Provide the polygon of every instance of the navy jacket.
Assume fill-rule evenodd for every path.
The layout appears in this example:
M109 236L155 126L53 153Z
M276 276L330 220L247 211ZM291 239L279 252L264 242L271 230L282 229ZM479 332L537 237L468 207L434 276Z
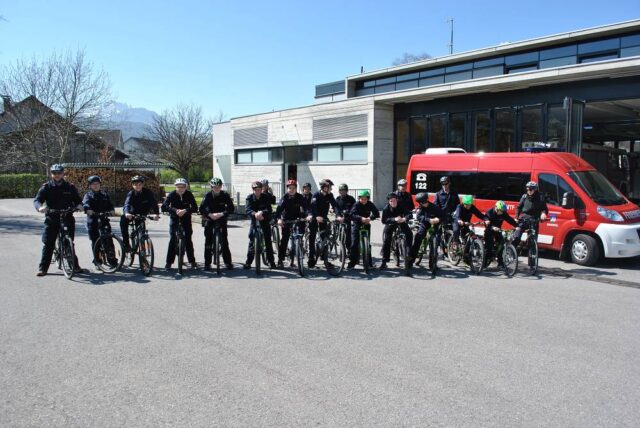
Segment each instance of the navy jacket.
M501 228L504 221L516 228L517 223L506 211L499 215L497 213L495 209L496 208L492 208L487 211L485 215L485 219L489 221L491 227L496 227Z
M336 214L339 216L343 216L347 218L349 217L352 208L356 202L355 198L348 194L343 197L341 195L336 198Z
M401 206L405 207L405 209L409 211L413 211L415 208L414 202L413 202L411 194L408 192L401 192L397 190L393 193L398 196L397 197L398 201L398 205Z
M319 191L313 195L311 202L311 212L314 217L320 216L325 218L328 216L329 208L332 206L335 212L337 210L336 201L333 194L331 193L324 195Z
M356 203L352 208L350 212L350 218L354 224L360 224L363 218L367 218L376 219L380 217L380 213L373 203L368 200L366 204Z
M106 213L114 211L113 205L107 193L101 190L97 192L89 191L85 193L84 197L82 202L85 213L90 210L94 211L96 213ZM90 221L92 217L88 217L88 221Z
M198 207L193 193L188 190L181 196L175 190L167 195L162 205L162 211L170 213L172 220L178 219L179 218L176 213L178 210L187 209L187 214L180 218L184 221L191 222L191 214L198 212Z
M151 212L155 214L159 214L158 204L151 190L144 188L139 193L132 190L128 193L124 203L123 210L124 214L147 215Z
M259 211L263 211L264 220L260 222L263 225L268 224L271 218L272 211L271 196L266 194L261 194L260 198L256 199L255 195L252 193L246 197L245 210L246 214L250 217L252 226L255 224L255 220L254 214Z
M441 188L436 194L434 199L434 203L444 214L452 215L459 204L459 196L456 192L451 189L449 193L445 193Z
M203 199L199 207L199 211L202 216L208 217L209 214L216 213L223 213L222 217L215 221L227 221L229 214L235 213L235 207L231 196L222 189L219 194L215 195L212 191L208 192Z
M429 220L438 217L442 223L444 213L439 207L432 203L430 203L426 208L422 206L418 209L417 216L417 220L421 223L425 225L430 225Z
M299 193L295 193L293 196L287 193L280 200L276 209L275 216L276 219L291 220L303 218L308 214L309 208L303 195Z
M398 203L397 207L393 208L388 204L383 208L382 215L382 223L391 225L396 223L396 217L400 216L405 218L406 220L410 219L412 215L412 211L406 209L406 206L402 206Z
M525 218L539 218L542 212L548 214L548 210L547 205L545 201L539 191L537 191L530 197L526 193L521 197L520 201L516 210L516 219Z
M49 209L62 210L76 207L82 204L82 201L78 192L75 186L63 180L57 186L54 181L50 180L41 187L34 199L33 204L37 211L45 202Z
M474 205L471 205L470 209L466 209L463 204L459 204L453 214L453 219L456 221L461 220L464 222L469 222L474 214L478 219L483 220L484 216L480 210Z

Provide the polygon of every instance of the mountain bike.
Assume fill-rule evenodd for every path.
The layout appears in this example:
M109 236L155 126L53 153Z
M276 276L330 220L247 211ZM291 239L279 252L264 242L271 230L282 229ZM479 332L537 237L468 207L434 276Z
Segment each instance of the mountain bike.
M407 253L407 238L405 234L402 230L398 225L393 232L391 240L391 256L395 259L397 267L400 267L402 262L406 261Z
M335 225L336 221L330 221L324 230L318 230L317 236L315 242L315 254L316 260L320 259L323 261L328 273L333 276L338 276L343 271L346 257L346 250L344 242L334 232L339 229L339 225Z
M462 259L466 262L473 274L478 275L481 273L484 267L485 255L484 243L475 232L475 227L484 223L478 222L473 223L465 222L462 226L457 240L452 238L447 245L448 249L448 257L451 264L455 266L459 264Z
M213 234L212 243L212 247L210 251L212 251L213 261L216 267L216 272L219 276L221 273L221 266L220 259L222 251L221 236L221 229L220 222L211 220L207 218L203 218L203 226L207 226L210 221L213 225L213 229L212 234Z
M109 218L109 213L99 213L94 216L98 223L99 236L96 241L92 249L94 260L94 265L101 271L107 273L114 273L122 267L125 257L124 245L121 239L112 233L111 227L108 220Z
M370 237L370 227L365 227L365 225L361 223L359 231L359 246L362 258L362 262L365 273L368 274L372 266L372 257Z
M529 269L529 275L536 275L538 270L538 260L539 256L537 238L537 230L539 225L542 220L538 219L526 219L524 222L524 232L527 236L526 240L522 240L518 246L518 253L521 254L526 252L527 258L527 265Z
M288 245L288 256L290 259L292 265L297 264L298 273L303 278L305 274L304 259L304 233L306 222L304 219L296 219L294 220L284 220L282 225L291 225L291 228Z
M174 236L175 253L177 258L178 272L179 275L182 275L184 270L184 261L186 250L186 235L182 221L181 221L183 217L176 217L174 218L176 222ZM190 216L192 214L185 214Z
M129 225L129 233L131 244L131 250L129 254L129 266L133 265L136 255L138 255L139 259L140 268L144 276L149 276L153 270L154 260L154 250L152 241L146 229L146 218L156 220L152 217L143 215L135 215L132 222Z
M274 255L278 255L278 252L281 239L280 228L279 228L276 220L272 220L270 224L271 230L272 244ZM284 259L284 254L283 257Z
M266 245L262 228L259 221L254 221L254 223L251 227L253 228L253 246L254 250L255 266L256 274L259 275L261 274L261 262L268 266L268 260L266 254Z
M60 226L58 229L57 239L53 254L53 260L57 265L58 269L61 269L67 279L71 279L76 271L75 267L76 263L74 244L69 232L69 227L67 224L67 217L74 212L75 208L73 208L59 210L53 209L48 210L47 215L55 216L59 216L59 222Z
M426 254L428 258L428 266L432 276L436 275L438 268L437 262L438 254L440 227L439 223L434 225L433 224L428 227L424 238L421 243L415 260L415 265L418 267ZM418 230L419 224L415 220L412 224L414 229ZM408 270L408 263L407 268Z

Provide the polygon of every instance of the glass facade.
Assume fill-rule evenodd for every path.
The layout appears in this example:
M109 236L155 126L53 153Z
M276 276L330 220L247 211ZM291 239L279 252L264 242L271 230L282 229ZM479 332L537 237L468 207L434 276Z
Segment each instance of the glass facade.
M427 68L421 70L373 79L355 81L355 96L360 96L398 91L408 89L500 75L579 64L640 55L640 34L634 33L621 36L604 38L553 47L473 61L468 61L450 65Z
M357 142L355 143L350 143L319 145L312 145L290 146L282 148L258 149L240 149L235 151L236 164L254 164L277 163L298 164L310 163L314 162L323 163L356 162L366 162L368 159L367 142Z

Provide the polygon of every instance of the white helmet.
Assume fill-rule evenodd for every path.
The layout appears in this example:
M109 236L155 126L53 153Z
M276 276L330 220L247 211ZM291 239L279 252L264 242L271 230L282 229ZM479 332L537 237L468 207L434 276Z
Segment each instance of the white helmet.
M188 183L186 179L184 178L178 178L177 180L176 178L174 185L187 185Z

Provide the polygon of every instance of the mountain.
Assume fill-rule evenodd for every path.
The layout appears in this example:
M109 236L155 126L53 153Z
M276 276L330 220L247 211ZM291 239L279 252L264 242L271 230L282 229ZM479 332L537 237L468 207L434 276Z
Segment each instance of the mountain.
M120 102L114 102L110 108L106 115L109 129L121 129L124 141L131 137L144 137L148 127L158 115L156 112L140 107L133 107L127 104Z

